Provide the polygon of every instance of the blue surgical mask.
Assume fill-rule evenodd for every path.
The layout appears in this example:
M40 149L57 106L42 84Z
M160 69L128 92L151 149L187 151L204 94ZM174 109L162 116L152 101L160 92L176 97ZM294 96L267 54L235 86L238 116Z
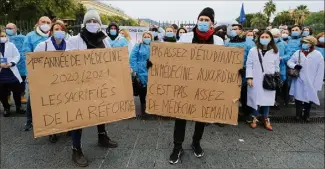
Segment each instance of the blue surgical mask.
M159 34L155 31L152 32L153 37L159 36L157 35Z
M303 44L302 45L302 49L305 50L309 50L310 47L309 44L305 43Z
M144 43L149 45L151 42L151 38L143 38L143 41Z
M236 30L231 30L231 37L233 37L237 36L237 34Z
M209 22L199 21L197 25L199 26L197 26L199 31L202 32L206 32L210 29L210 25Z
M303 31L302 36L307 36L311 33L309 31Z
M320 43L325 43L325 38L324 37L320 37L319 40Z
M65 35L65 32L63 31L54 31L53 35L55 39L60 40L64 39Z
M247 36L246 39L246 41L253 41L253 37L251 36Z
M277 43L278 42L280 38L274 38L274 42Z
M172 38L170 37L174 37L174 33L172 32L166 32L166 36Z
M260 39L260 43L265 46L269 44L271 40L272 39Z
M8 36L12 36L16 33L13 32L15 31L11 29L6 29L6 33Z
M291 34L291 36L296 37L300 35L300 32L298 31L292 31Z
M112 28L110 31L110 35L116 36L115 35L117 34L117 30L115 29L113 30Z

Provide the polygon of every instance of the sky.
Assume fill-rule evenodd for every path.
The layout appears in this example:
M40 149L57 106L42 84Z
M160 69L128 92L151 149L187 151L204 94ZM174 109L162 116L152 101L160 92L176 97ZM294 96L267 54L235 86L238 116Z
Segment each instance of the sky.
M221 22L225 21L225 22L233 20L239 16L242 3L244 4L245 13L263 12L263 7L267 0L259 1L255 0L243 1L234 1L230 0L226 1L217 0L205 1L198 1L200 0L193 1L189 0L177 1L168 0L162 1L154 0L148 1L141 1L135 0L131 1L117 0L113 1L100 1L103 3L110 4L115 7L122 9L126 14L136 19L139 18L149 18L153 20L159 21L192 21L196 20L199 13L206 7L212 7L215 12L215 20ZM284 10L293 9L302 4L307 5L309 10L313 12L324 10L324 0L297 0L293 1L275 0L274 3L276 4L277 12L280 12Z

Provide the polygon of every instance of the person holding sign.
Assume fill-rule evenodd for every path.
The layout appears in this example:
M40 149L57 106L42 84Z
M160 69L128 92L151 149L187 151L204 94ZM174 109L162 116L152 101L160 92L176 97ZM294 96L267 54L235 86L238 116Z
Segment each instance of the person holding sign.
M251 121L250 116L250 112L251 112L248 106L247 105L247 88L245 76L246 62L248 53L252 46L249 45L246 41L246 36L244 32L243 31L243 26L240 24L234 24L233 23L232 28L230 35L231 35L230 38L229 42L228 42L224 45L228 47L233 47L244 48L244 56L243 54L244 61L243 68L239 71L242 76L242 83L241 94L240 98L242 110L244 114L246 120L249 124Z
M291 84L291 88L289 94L295 97L296 111L296 118L299 119L301 118L307 122L310 121L310 112L312 104L321 105L318 96L318 92L322 90L323 79L324 75L324 59L321 53L314 48L317 43L317 39L312 36L307 36L302 39L302 43L301 50L296 51L291 58L287 63L288 67L292 69L296 69L299 73L299 76L293 79Z
M168 26L166 29L166 34L163 39L164 42L176 42L177 40L175 36L175 35L174 31L175 33L173 26Z
M37 46L34 51L34 52L49 51L62 51L69 50L73 47L66 42L65 37L67 29L66 28L64 24L58 20L51 26L50 33L50 38L44 42L42 42L39 44ZM49 136L49 141L53 143L56 143L58 140L58 138L56 134Z
M267 80L267 76L271 78L276 79L276 77L280 78L280 70L279 63L280 65L279 51L275 43L274 39L272 35L269 31L264 31L257 37L256 47L252 48L249 52L247 59L246 68L246 77L248 86L247 89L247 105L252 108L252 121L250 124L251 128L256 128L258 120L257 121L260 110L263 114L264 125L266 129L271 131L273 130L268 116L269 112L270 106L274 106L275 100L276 86L268 87L270 86Z
M219 37L214 34L215 30L214 29L214 20L215 14L212 8L206 7L208 8L203 9L199 15L197 19L197 23L193 29L193 32L187 33L182 35L178 43L188 43L205 44L224 45L223 40ZM169 164L177 164L179 161L183 153L182 143L184 142L186 125L186 120L180 119L175 119L174 136L174 148L169 160ZM204 152L200 145L200 141L204 133L205 123L200 122L196 122L195 129L193 137L192 147L195 156L199 158L203 157Z
M179 28L176 33L176 38L178 42L180 38L183 34L187 33L187 30L184 28Z
M47 16L44 16L40 18L38 22L35 26L35 31L33 31L27 34L23 44L23 50L25 53L25 54L29 52L34 52L34 50L38 44L48 39L49 37L49 33L51 26L52 22L51 21ZM25 124L24 131L28 131L31 130L32 126L32 114L31 109L30 98L28 98L27 107L26 117L27 119L27 123Z
M102 23L99 15L97 11L93 9L87 11L84 17L83 24L86 26L82 28L80 33L76 36L69 38L69 43L73 45L73 50L82 50L91 49L106 48L110 48L109 40L103 31L101 31L101 27ZM84 167L88 166L88 160L84 155L81 148L81 143L82 129L78 129L71 132L73 148L72 147L73 153L72 158L74 162L77 166ZM98 144L103 147L111 148L115 148L119 145L110 139L107 134L105 127L105 123L97 126L98 134Z
M146 107L146 100L147 92L148 74L148 70L152 65L151 61L149 60L150 58L150 44L153 39L153 36L148 32L144 32L142 36L142 43L139 43L135 45L131 53L130 60L130 64L132 71L132 75L138 77L139 81L140 81L140 85L138 90L140 99L141 107L141 115L139 116L143 116L147 114L145 113Z
M20 55L18 50L14 44L8 41L8 38L5 32L1 31L0 32L0 100L4 108L4 112L3 115L4 117L8 117L10 113L10 106L8 102L7 97L8 91L12 91L13 93L14 100L16 105L16 113L19 113L24 114L25 110L22 109L21 104L21 93L22 93L21 89L20 84L22 81L22 79L19 73L17 66L16 66L20 59Z

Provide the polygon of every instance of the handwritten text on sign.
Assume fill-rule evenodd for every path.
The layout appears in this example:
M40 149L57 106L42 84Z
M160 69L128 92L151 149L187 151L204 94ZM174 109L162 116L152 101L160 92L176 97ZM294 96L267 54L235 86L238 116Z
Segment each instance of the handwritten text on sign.
M147 104L147 111L152 114L210 123L216 123L237 124L238 114L238 105L236 101L240 96L241 77L239 76L238 71L243 65L243 50L238 48L230 48L221 46L211 45L185 44L165 43L151 43L151 59L153 66L149 71L149 78Z
M120 120L130 118L135 116L135 107L132 92L127 48L102 49L77 51L65 51L28 53L27 62L29 75L31 102L32 106L34 132L34 136L37 137L58 133L71 130Z

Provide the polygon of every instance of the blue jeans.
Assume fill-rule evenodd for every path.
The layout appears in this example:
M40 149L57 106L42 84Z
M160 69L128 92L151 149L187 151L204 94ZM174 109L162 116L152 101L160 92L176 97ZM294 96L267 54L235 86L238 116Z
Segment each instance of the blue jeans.
M252 115L256 117L260 116L259 115L260 110L261 111L263 115L263 117L267 118L269 116L269 112L270 108L269 106L258 106L258 110L253 109Z
M79 129L71 131L72 143L73 147L75 148L79 148L81 147L81 143L82 129Z
M31 101L30 96L28 96L27 107L26 114L27 122L28 126L30 124L32 124L32 114L31 105Z

